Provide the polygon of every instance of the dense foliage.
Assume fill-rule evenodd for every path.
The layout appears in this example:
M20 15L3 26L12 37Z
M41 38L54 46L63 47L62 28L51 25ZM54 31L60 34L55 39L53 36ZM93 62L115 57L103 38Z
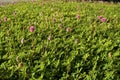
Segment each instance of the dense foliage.
M64 1L75 1L79 2L84 1L102 1L115 2L120 2L120 0L61 0Z
M82 3L72 2L64 3L61 1L44 1L46 2L40 1L42 2L36 2L18 3L13 5L3 6L0 7L0 80L28 80L26 79L35 80L63 80L116 80L120 79L120 34L120 9L119 4L97 3Z

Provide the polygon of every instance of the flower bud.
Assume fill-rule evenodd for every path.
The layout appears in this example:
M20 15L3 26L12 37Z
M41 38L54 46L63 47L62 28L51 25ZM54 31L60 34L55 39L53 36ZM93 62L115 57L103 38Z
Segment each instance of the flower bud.
M71 30L70 26L69 28L68 26L66 29L66 32L70 32Z
M23 63L21 61L18 65L18 67L20 70L23 66Z
M109 52L108 55L109 58L112 58L112 52Z
M50 34L48 37L48 40L52 40L52 36Z
M107 18L103 18L102 17L101 22L106 22L107 20Z
M30 26L30 32L34 32L34 26Z
M79 39L75 39L75 42L76 44L79 43Z
M6 22L7 21L7 17L4 17L3 21Z
M77 15L76 18L79 19L80 19L80 15Z
M17 63L18 62L19 63L20 62L19 57L18 55L16 58Z
M22 44L24 44L24 38L22 38L21 41Z

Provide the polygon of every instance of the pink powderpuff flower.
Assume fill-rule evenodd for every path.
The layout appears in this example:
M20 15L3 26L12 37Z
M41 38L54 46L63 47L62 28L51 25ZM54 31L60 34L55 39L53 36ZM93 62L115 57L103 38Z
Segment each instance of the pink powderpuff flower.
M7 21L7 17L4 17L3 21L4 20L5 23Z
M71 30L70 26L69 28L68 26L66 29L66 32L70 32Z
M107 18L103 18L99 20L101 20L101 22L106 22L107 20Z
M99 20L103 18L102 16L98 16L98 18Z
M75 17L78 19L80 19L80 15L79 14Z
M30 32L34 32L34 26L30 26Z

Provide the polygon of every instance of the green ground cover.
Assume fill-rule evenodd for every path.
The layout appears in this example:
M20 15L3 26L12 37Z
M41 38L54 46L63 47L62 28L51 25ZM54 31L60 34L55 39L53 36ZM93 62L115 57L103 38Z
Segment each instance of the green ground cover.
M41 1L39 2L35 2L17 3L13 5L0 6L0 80L58 80L120 80L120 74L119 76L120 70L120 4L100 3L96 3L98 2L92 3L87 2L85 3L54 1Z

